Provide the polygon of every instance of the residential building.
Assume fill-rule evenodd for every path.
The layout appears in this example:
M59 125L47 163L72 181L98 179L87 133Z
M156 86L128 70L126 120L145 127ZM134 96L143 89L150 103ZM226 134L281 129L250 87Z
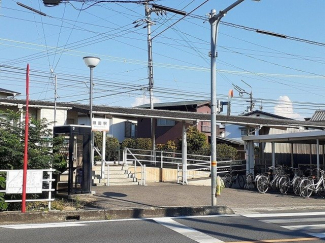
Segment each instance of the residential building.
M175 120L169 120L161 118L154 119L154 123L156 136L156 144L164 144L170 140L176 141L182 137L182 122ZM158 110L179 111L193 112L198 113L209 114L211 113L210 100L196 100L192 101L171 102L165 103L154 103L154 109ZM137 137L146 138L151 138L151 118L138 118ZM199 121L194 124L186 124L186 126L194 125L198 130L206 135L207 139L211 136L211 121ZM144 108L149 109L151 105L147 104L136 107L139 108ZM218 125L217 133L218 135L222 132Z

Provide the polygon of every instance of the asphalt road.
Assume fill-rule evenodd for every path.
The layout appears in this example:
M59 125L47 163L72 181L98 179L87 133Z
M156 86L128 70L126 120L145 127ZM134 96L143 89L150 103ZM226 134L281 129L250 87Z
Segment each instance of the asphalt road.
M175 242L179 243L186 242L203 242L201 243L218 242L244 243L253 242L325 242L325 212L319 212L307 211L303 213L291 210L290 213L282 212L243 214L197 217L138 219L132 219L124 220L83 222L79 221L47 224L32 224L6 225L0 226L0 242L30 243L41 242L58 242L85 243L91 242L102 243L111 242L124 243L133 242L150 243L154 242L165 243Z

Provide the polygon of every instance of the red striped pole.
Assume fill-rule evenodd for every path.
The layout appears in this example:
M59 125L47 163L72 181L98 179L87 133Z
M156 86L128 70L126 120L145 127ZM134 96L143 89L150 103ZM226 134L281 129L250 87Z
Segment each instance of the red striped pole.
M29 112L28 108L29 104L29 64L27 64L26 75L26 102L25 121L25 143L24 156L23 175L23 179L22 198L22 213L25 213L26 211L26 192L27 174L28 154L28 138L29 118Z

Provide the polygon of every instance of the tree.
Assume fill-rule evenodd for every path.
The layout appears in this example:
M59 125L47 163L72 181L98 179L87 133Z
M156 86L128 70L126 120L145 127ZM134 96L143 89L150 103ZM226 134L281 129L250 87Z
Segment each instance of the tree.
M52 129L49 128L51 124L45 119L38 121L32 118L29 125L28 157L28 169L46 169L52 167L55 169L60 168L62 171L62 161L56 153L53 153L53 144L55 145L54 149L58 149L63 146L63 138L61 137L53 138ZM3 116L0 120L0 169L23 169L25 135L25 125L19 121L20 117L20 112L16 112L8 110L6 111L0 111Z
M118 139L113 137L106 137L106 145L105 149L106 151L105 156L105 160L112 161L117 161L119 158L119 153L120 145ZM95 132L94 139L94 145L99 148L100 152L102 149L102 145L103 137L101 132ZM97 158L98 160L98 157Z

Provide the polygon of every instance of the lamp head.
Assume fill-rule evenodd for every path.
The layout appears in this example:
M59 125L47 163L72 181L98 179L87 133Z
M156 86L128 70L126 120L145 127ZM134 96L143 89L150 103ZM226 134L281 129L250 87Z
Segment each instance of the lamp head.
M85 63L89 68L93 68L97 66L100 61L100 58L91 56L85 56L87 57L83 57L83 59Z

